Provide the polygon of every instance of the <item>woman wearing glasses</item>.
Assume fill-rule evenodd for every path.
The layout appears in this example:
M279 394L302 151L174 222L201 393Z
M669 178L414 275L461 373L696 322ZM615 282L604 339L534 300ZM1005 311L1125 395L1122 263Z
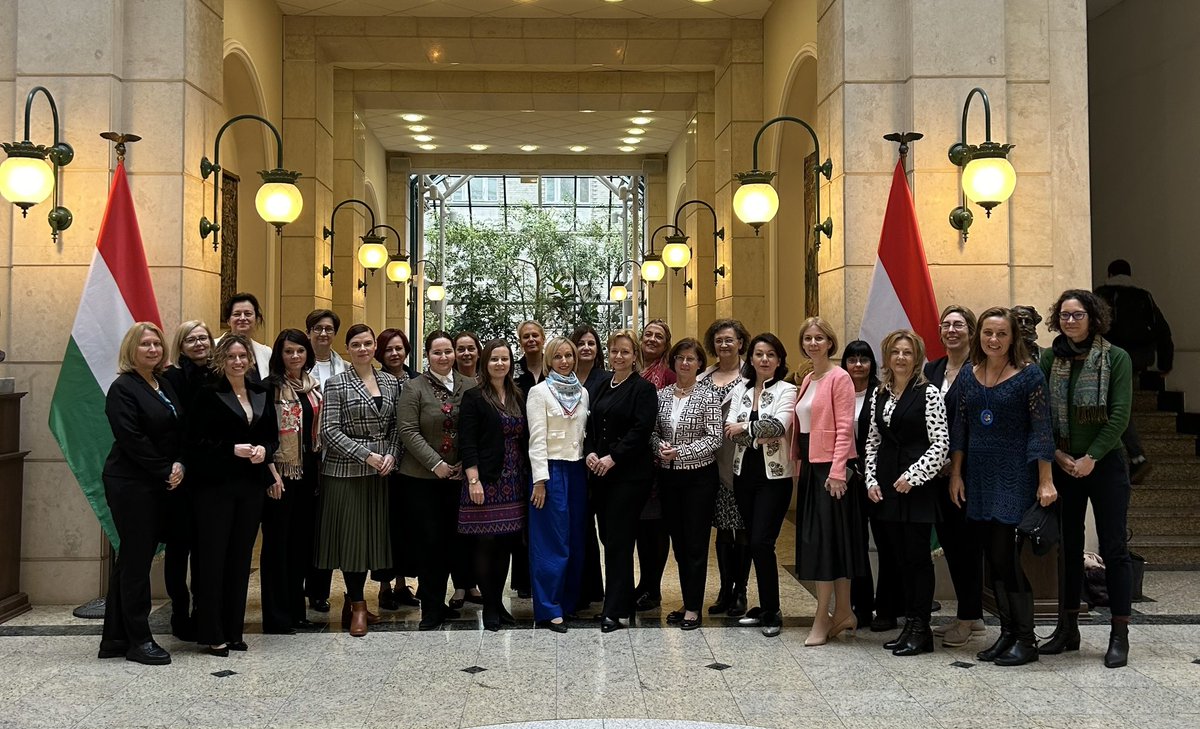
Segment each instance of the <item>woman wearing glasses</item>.
M957 600L956 622L933 627L934 636L941 636L943 647L964 646L972 637L984 635L982 596L983 582L983 559L982 548L975 530L968 525L965 513L950 502L948 465L929 487L939 496L939 520L936 525L937 538L944 552ZM951 428L957 411L952 405L957 393L953 388L962 369L969 366L971 343L974 337L977 323L976 316L969 308L952 304L943 309L940 326L940 338L947 355L925 365L925 377L939 389L947 405Z
M1049 382L1050 407L1055 443L1053 479L1062 499L1062 548L1064 568L1060 589L1060 622L1052 638L1039 649L1042 654L1053 654L1079 649L1078 612L1082 585L1085 520L1089 500L1095 519L1112 615L1109 646L1103 661L1109 669L1128 664L1128 629L1131 611L1132 587L1131 563L1126 544L1130 481L1120 439L1128 424L1132 405L1132 363L1128 353L1104 338L1112 319L1107 303L1088 290L1067 290L1055 302L1049 324L1050 330L1060 332L1050 349L1044 350L1039 363Z
M658 416L650 441L659 467L656 475L664 516L674 548L683 600L683 607L668 614L667 621L689 631L699 628L708 563L709 541L718 480L716 454L723 442L721 400L711 388L697 385L697 375L706 368L707 360L700 342L686 337L673 347L669 355L670 365L678 380L658 391Z

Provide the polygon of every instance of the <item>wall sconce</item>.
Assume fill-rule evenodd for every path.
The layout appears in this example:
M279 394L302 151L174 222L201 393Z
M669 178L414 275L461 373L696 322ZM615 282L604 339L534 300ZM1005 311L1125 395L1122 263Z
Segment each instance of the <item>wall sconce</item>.
M233 117L223 124L215 137L213 161L203 156L200 166L202 179L207 180L215 171L213 203L213 221L206 217L201 218L199 228L202 240L221 229L218 220L218 201L221 195L221 177L222 169L219 163L220 142L225 131L235 122L246 119L252 119L266 126L274 135L277 145L277 165L275 169L259 171L263 183L255 197L256 211L264 221L275 226L277 233L281 232L282 226L294 221L303 210L303 198L295 183L302 173L284 169L282 139L279 131L270 121L258 115L244 114ZM215 252L218 247L217 238L214 234L212 246Z
M673 229L681 236L683 232L671 223L657 227L648 239L651 245L650 253L643 252L643 261L641 265L641 277L653 286L665 276L666 266L669 265L676 270L685 266L691 255L690 250L684 242L683 246L687 257L682 264L677 263L681 257L677 250L673 251L673 260L669 263L663 255L656 254L654 250L654 239L660 230ZM667 239L675 238L678 245L678 236L673 236ZM682 239L686 242L686 235Z
M338 203L333 209L328 227L323 227L322 235L324 240L330 240L330 260L329 265L322 268L322 277L329 277L331 286L333 285L334 263L334 243L336 214L342 206L353 203L363 206L369 214L371 224L367 231L373 230L377 227L374 212L368 204L361 200L349 198ZM371 234L361 236L364 246L371 244L367 237ZM361 250L359 260L362 264ZM386 257L386 247L384 253ZM378 238L376 235L371 237Z
M747 172L735 173L740 185L733 199L734 212L741 221L754 227L756 237L761 226L775 217L779 205L778 194L770 183L777 173L772 171L761 171L758 167L758 147L761 137L767 128L774 124L785 121L801 124L810 134L814 143L814 152L818 160L820 156L819 141L815 132L809 124L799 118L788 116L779 116L763 124L756 134L753 143L753 169ZM833 166L830 158L818 164L815 171L817 190L815 202L815 217L820 221L820 176L831 179ZM832 237L833 223L829 217L822 222L815 224L813 228L818 249L822 232L828 238Z
M386 265L390 257L387 248L384 244L385 238L369 232L360 238L363 242L356 255L360 263L373 277L375 272Z
M966 206L966 201L970 200L985 209L986 217L990 217L991 210L1009 199L1015 190L1016 172L1007 158L1009 151L1016 145L993 142L991 138L991 113L989 96L981 87L975 87L968 95L963 108L960 141L952 145L948 152L949 160L957 166L963 168L961 176L961 189L964 196L963 204L953 209L948 217L951 227L961 232L964 242L967 238L969 228L973 221L973 215ZM985 121L985 141L979 145L967 145L967 120L971 101L976 94L980 96L984 105Z
M368 288L368 283L363 279L358 279L357 284L357 289L366 291L364 290Z
M442 280L435 278L425 288L425 293L428 300L432 302L436 302L444 300L447 294L446 287ZM416 265L426 264L426 268L434 262L428 259L419 259L416 263Z
M35 86L27 96L24 113L24 140L19 142L1 144L8 157L0 166L0 193L5 199L22 209L22 217L26 217L29 208L42 202L55 192L54 205L47 216L52 232L52 239L57 241L58 233L68 228L74 220L70 210L60 205L60 186L56 184L59 168L68 165L73 159L74 154L72 146L59 139L59 119L56 105L50 92L44 86ZM53 144L48 148L42 145L34 145L30 140L30 123L32 103L39 92L45 95L53 116Z
M725 228L717 229L717 216L714 208L708 203L702 200L696 199L685 202L678 207L675 213L674 219L674 223L677 228L679 227L679 217L684 208L689 205L698 204L703 206L709 210L713 218L713 226L714 264L719 255L718 240L725 240ZM714 287L720 277L726 277L726 270L724 264L714 268ZM688 236L682 236L685 242ZM670 236L667 240L671 240Z
M397 236L397 254L388 255L385 271L388 280L399 286L410 280L412 273L407 254L403 253L403 236L392 226L385 224L379 224L367 232L371 233L380 228L390 230ZM386 245L386 237L379 235L379 242Z

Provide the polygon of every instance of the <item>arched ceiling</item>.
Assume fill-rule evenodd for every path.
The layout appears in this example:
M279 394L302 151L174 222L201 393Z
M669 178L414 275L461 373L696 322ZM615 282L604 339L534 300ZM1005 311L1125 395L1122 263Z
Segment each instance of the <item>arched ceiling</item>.
M761 19L773 0L710 0L704 3L693 0L621 0L617 2L602 0L278 0L278 7L287 15L453 17L638 19L643 18L711 19L737 18L744 19Z

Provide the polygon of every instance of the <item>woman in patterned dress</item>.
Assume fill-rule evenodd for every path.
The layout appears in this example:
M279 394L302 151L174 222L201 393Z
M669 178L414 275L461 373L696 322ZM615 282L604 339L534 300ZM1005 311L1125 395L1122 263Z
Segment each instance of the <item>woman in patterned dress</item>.
M513 361L512 351L504 340L493 340L484 347L480 357L484 369L482 385L464 392L460 417L460 437L462 461L465 477L459 502L458 535L471 546L472 572L477 576L482 594L484 628L497 632L502 622L512 623L512 617L502 606L502 594L512 552L526 524L526 502L529 480L528 431L523 398L512 377Z
M720 579L720 590L716 601L707 609L710 615L726 614L730 617L741 617L747 609L746 592L751 563L746 526L738 509L733 489L733 441L726 438L717 454L717 461L720 484L716 496L713 526L717 529L716 544L716 555ZM742 379L743 361L750 335L741 322L734 319L718 319L709 326L704 338L706 350L718 360L701 374L699 383L712 389L722 404L722 420L728 416L732 391Z
M884 645L892 647L893 656L909 656L934 650L929 611L934 591L934 572L928 549L938 511L936 477L947 461L949 442L945 405L938 387L929 382L919 368L926 355L921 337L910 330L898 330L886 336L881 346L883 361L881 386L871 396L871 414L865 460L867 492L884 539L879 548L895 554L902 574L906 626L897 639Z
M1039 366L1031 364L1014 315L1008 308L996 307L982 312L971 348L972 366L959 373L951 442L950 498L957 508L966 508L967 518L978 531L992 580L1001 621L1001 635L991 647L977 654L979 660L1004 666L1021 665L1038 659L1034 626L1034 605L1032 589L1014 549L1015 527L1035 501L1047 507L1058 498L1051 475L1054 449L1046 381Z

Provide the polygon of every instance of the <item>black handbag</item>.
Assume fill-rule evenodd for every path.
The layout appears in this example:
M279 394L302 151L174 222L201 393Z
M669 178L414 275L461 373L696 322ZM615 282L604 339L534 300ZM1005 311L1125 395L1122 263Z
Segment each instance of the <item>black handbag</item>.
M1016 529L1018 543L1022 540L1028 541L1034 554L1038 556L1045 556L1060 540L1060 527L1057 507L1043 507L1037 501L1024 513L1021 520Z

